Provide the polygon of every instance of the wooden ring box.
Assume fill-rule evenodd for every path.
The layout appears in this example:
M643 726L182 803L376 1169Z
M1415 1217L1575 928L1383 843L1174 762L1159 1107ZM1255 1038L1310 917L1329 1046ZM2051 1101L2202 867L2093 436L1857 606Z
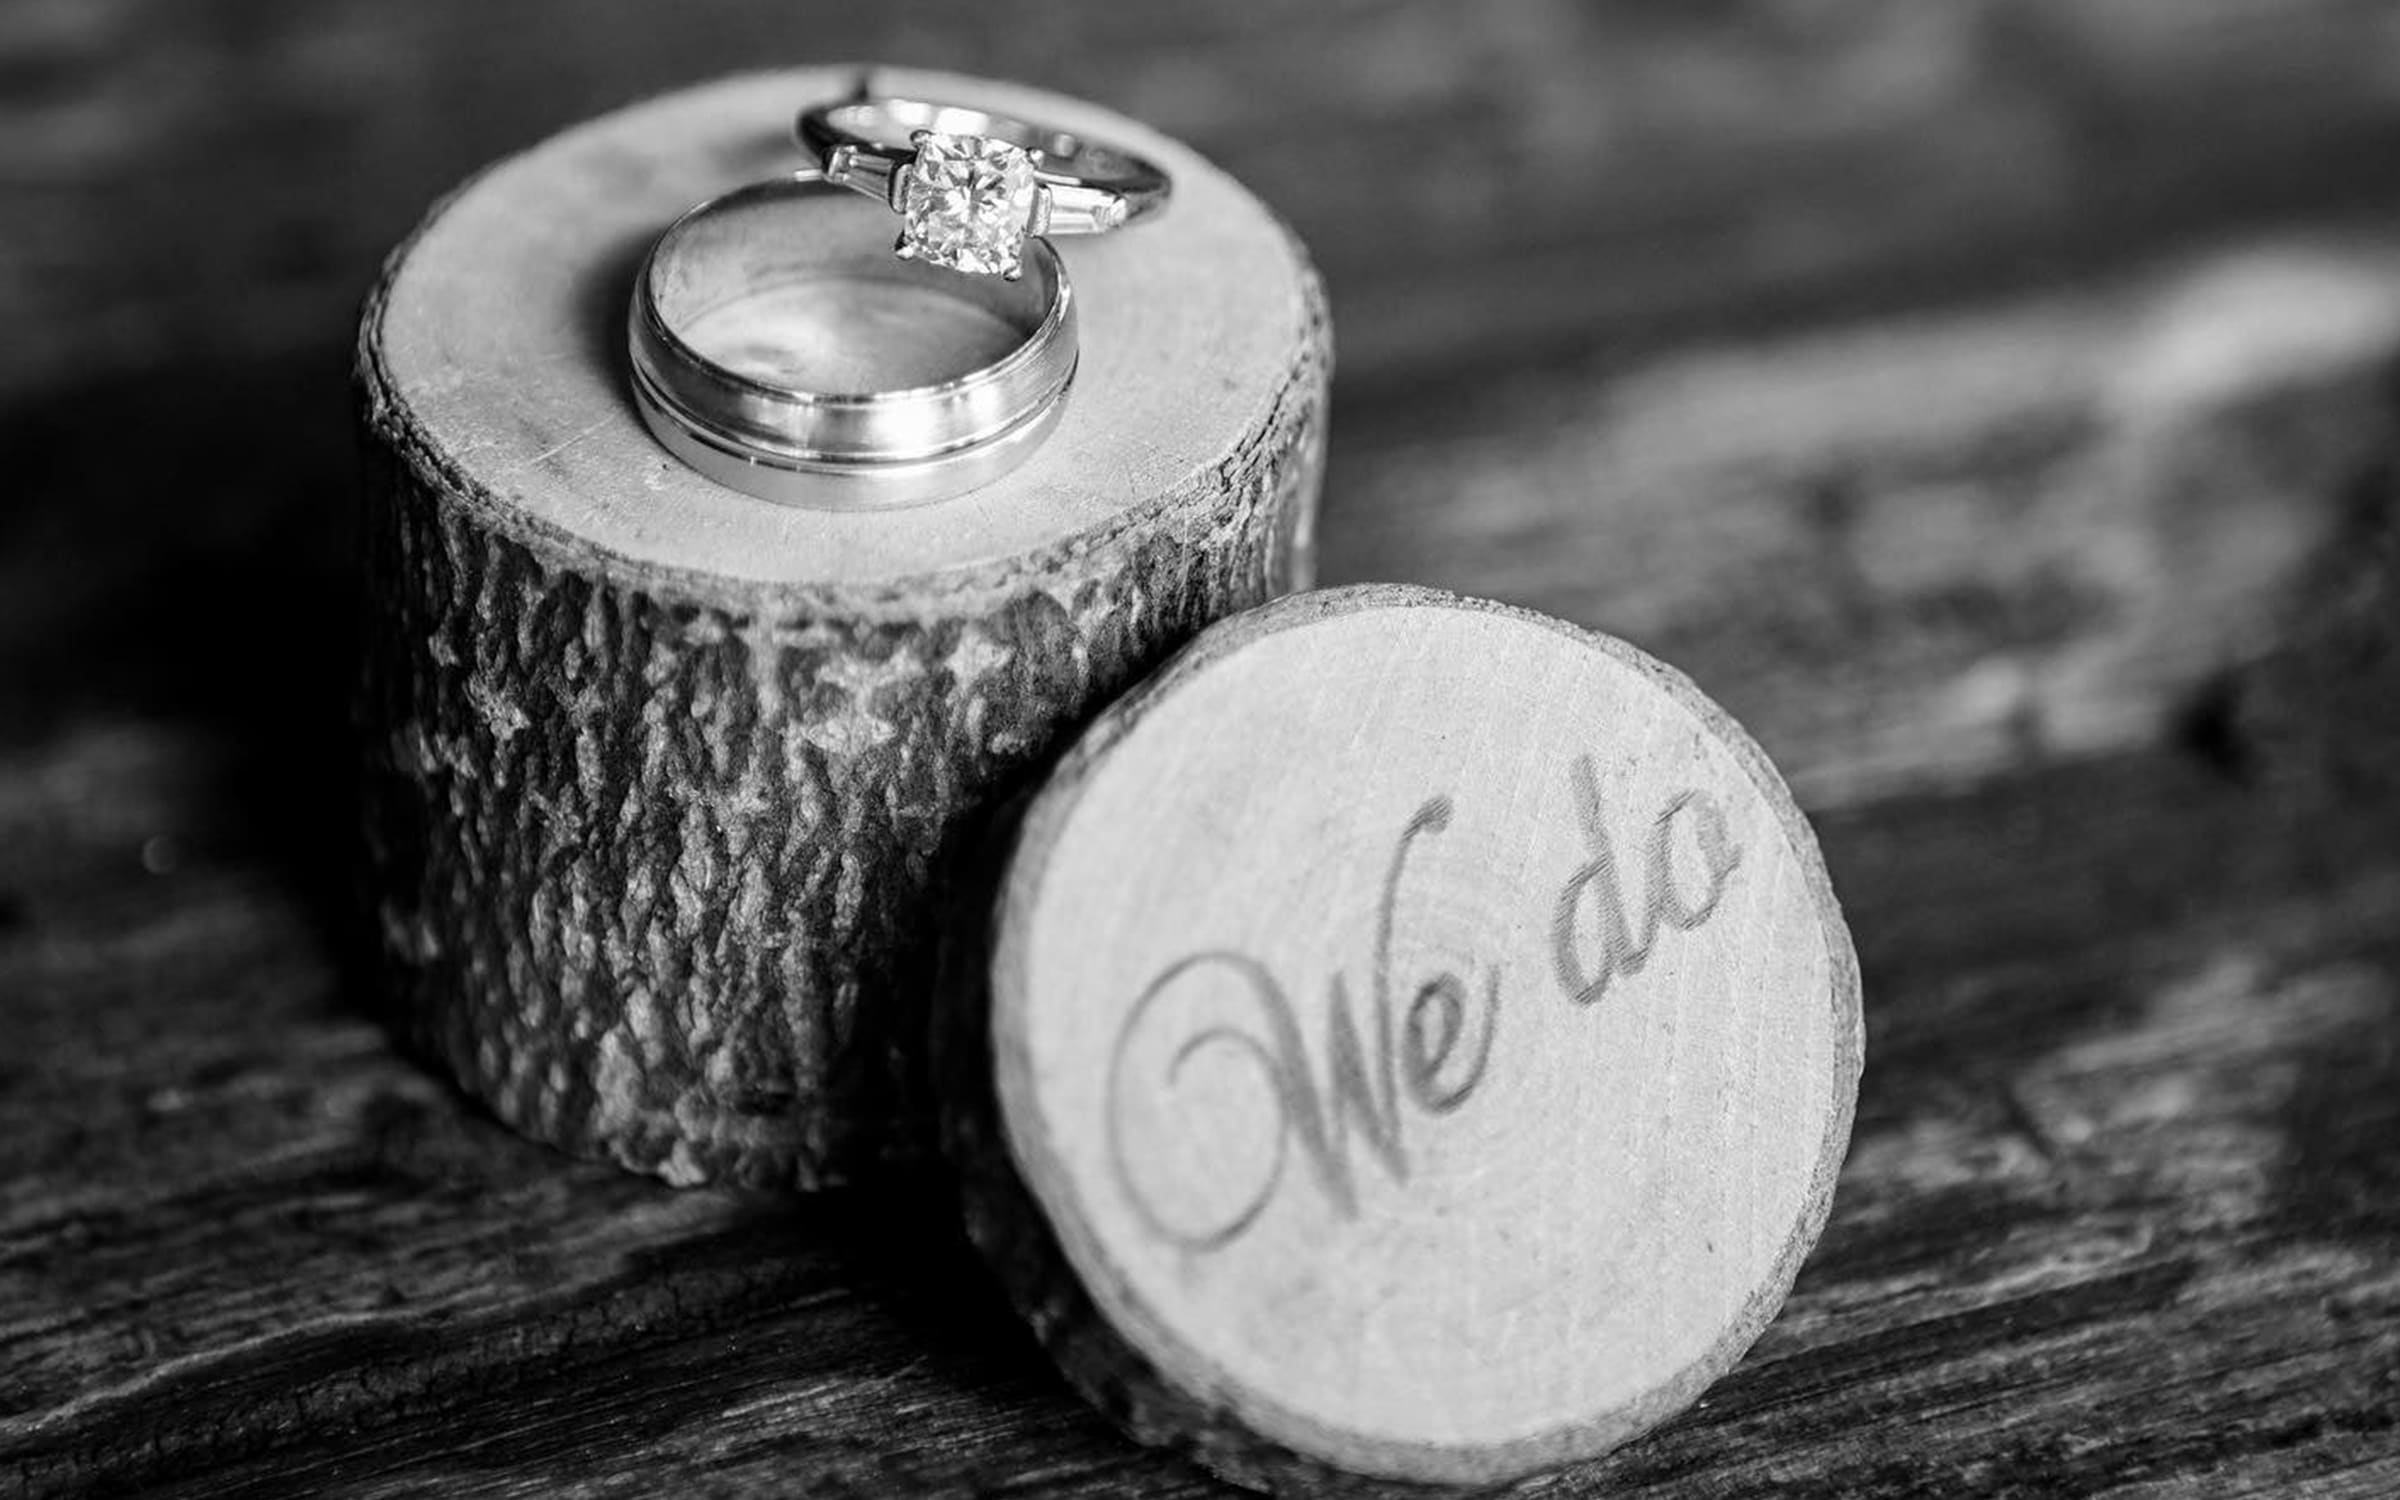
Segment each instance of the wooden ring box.
M1127 144L1174 174L1175 202L1155 224L1059 242L1083 323L1081 366L1055 429L1026 465L969 496L867 515L775 506L709 483L668 456L641 426L626 385L622 333L634 267L654 236L694 202L801 165L789 124L800 106L853 89L860 68L818 68L722 80L599 117L492 167L451 195L392 257L362 321L358 361L367 505L363 691L366 832L384 972L401 1026L471 1094L527 1135L673 1180L816 1186L855 1177L912 1148L925 1105L912 1074L933 974L944 858L1082 722L1209 621L1306 583L1325 426L1331 334L1320 283L1288 229L1243 188L1180 143L1087 103L985 81L878 68L880 88L977 103Z

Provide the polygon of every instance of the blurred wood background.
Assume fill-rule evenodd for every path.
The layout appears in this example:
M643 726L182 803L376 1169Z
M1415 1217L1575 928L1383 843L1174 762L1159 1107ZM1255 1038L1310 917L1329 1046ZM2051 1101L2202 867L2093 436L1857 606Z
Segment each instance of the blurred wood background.
M871 56L1023 78L1139 112L1223 162L1292 219L1329 276L1340 348L1323 577L1424 580L1565 614L1667 655L1750 725L1814 811L1864 960L1871 1048L1857 1136L1829 1230L1781 1321L1699 1408L1609 1462L1528 1487L1534 1494L2400 1494L2400 602L2392 598L2400 374L2400 9L2383 0L1857 0L1081 5L12 0L0 16L0 1494L1214 1494L1205 1475L1129 1446L1069 1395L981 1277L934 1182L804 1200L668 1189L519 1143L392 1052L334 942L348 894L349 333L374 263L437 194L490 158L627 98L746 65Z

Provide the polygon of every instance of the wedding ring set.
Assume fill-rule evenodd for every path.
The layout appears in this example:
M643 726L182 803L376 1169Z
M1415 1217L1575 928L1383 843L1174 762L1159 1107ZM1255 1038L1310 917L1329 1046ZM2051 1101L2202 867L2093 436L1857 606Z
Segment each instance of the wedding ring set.
M712 480L762 499L830 508L892 507L952 497L994 480L1027 458L1055 422L1079 362L1074 293L1049 236L1107 233L1159 213L1171 193L1167 175L1143 158L1075 135L975 108L865 94L804 110L793 129L812 166L711 199L683 215L654 242L636 277L628 330L632 386L644 422L670 453Z

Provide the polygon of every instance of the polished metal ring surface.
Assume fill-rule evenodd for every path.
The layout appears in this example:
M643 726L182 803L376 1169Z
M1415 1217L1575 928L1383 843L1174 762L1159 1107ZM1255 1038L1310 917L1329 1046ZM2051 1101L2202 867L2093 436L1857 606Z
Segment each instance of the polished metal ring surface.
M1062 131L981 109L889 96L864 96L811 107L797 117L794 134L830 180L886 202L903 220L896 253L969 274L1015 277L1021 273L1026 245L1048 235L1105 233L1159 212L1168 201L1172 185L1165 171L1137 155Z
M988 483L1028 458L1057 418L1079 358L1074 298L1062 266L1046 243L1032 242L1021 281L946 276L896 264L888 253L882 220L812 170L742 188L695 207L660 235L638 271L628 323L631 384L641 416L659 441L686 464L721 484L771 501L835 509L895 507L948 498ZM864 324L921 309L935 326L946 315L983 331L987 343L1008 343L1005 353L946 377L893 389L818 389L778 367L768 319L750 309L777 298L806 312L837 313L872 296L876 307ZM855 361L871 365L877 351L858 348Z

